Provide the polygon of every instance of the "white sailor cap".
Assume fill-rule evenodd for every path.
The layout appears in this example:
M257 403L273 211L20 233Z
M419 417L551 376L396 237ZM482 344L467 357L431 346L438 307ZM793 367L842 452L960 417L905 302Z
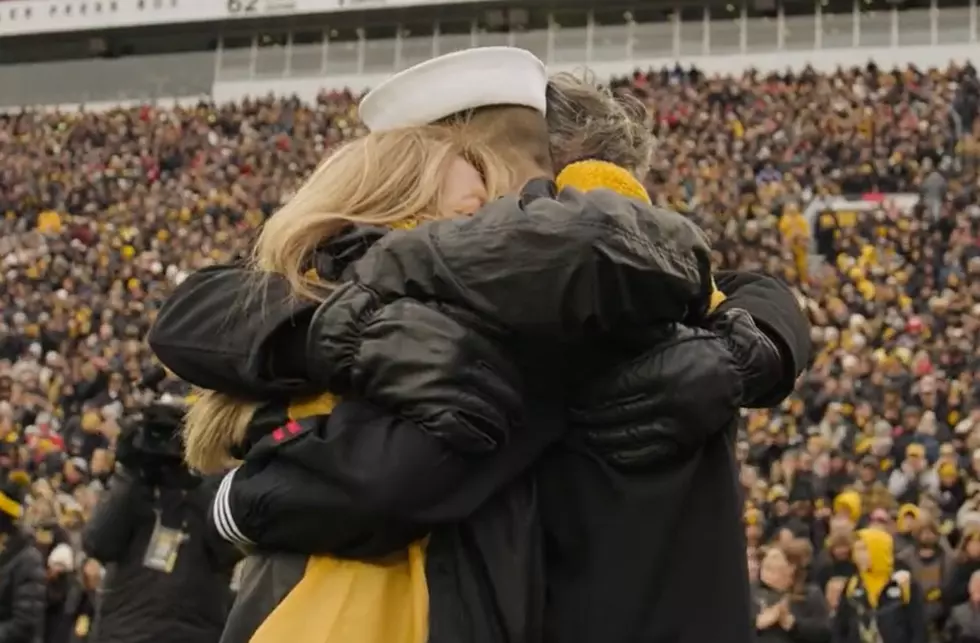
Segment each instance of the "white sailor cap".
M429 124L466 110L495 105L514 105L532 108L544 114L546 107L547 73L542 61L524 49L500 46L469 49L444 55L419 64L396 74L367 93L361 101L359 109L361 121L373 132Z

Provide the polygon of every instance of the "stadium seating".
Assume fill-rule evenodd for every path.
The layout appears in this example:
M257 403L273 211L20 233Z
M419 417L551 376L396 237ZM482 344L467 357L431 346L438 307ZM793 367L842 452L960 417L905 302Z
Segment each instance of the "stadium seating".
M963 454L980 447L980 191L980 92L973 67L879 69L871 65L829 74L706 76L695 69L669 68L612 80L613 89L639 96L650 108L658 143L648 186L655 202L691 215L709 234L718 267L763 270L782 276L793 286L812 321L817 357L796 394L779 409L747 413L743 429L749 461L763 475L749 491L760 506L794 479L779 464L788 452L797 471L819 470L840 454L850 461L879 450L900 429L934 438L935 445L957 442ZM132 389L152 361L142 340L164 296L189 272L243 253L261 223L334 146L360 132L356 95L331 91L312 103L272 98L222 105L120 108L102 112L27 111L0 115L0 439L3 468L36 467L50 451L62 448L93 474L91 441L72 439L99 432L109 441L118 429L117 417L133 404ZM980 461L963 478L980 485ZM940 507L940 517L955 519L956 505ZM815 495L830 498L834 489L823 486Z

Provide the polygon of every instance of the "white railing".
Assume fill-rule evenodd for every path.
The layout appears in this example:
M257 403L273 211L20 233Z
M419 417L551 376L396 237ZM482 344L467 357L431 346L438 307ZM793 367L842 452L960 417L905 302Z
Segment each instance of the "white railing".
M681 19L678 11L670 22L649 23L633 21L629 12L624 10L622 22L600 25L593 10L586 13L585 27L564 28L555 14L549 16L547 29L486 33L472 21L469 32L442 34L438 23L427 25L426 35L415 35L400 26L389 39L368 39L362 30L354 37L338 39L325 30L314 43L295 43L293 34L284 34L281 39L265 43L257 37L239 48L221 43L215 58L218 81L231 81L332 76L370 76L398 71L430 56L464 48L492 44L509 44L529 49L552 67L572 63L589 66L611 62L642 63L652 59L687 59L701 57L744 57L759 54L825 52L843 49L890 49L975 44L979 41L977 0L970 0L968 5L946 7L936 0L926 9L900 10L896 5L871 11L859 0L854 0L852 12L828 13L817 0L811 13L786 15L780 2L773 18L750 18L747 6L729 5L729 10L703 8L698 19ZM786 58L819 63L818 56Z

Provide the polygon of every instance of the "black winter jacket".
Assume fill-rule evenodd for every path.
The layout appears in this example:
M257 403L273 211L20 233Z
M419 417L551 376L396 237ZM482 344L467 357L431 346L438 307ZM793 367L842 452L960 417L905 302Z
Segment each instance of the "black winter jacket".
M569 193L532 202L535 193L526 192L521 199L505 199L488 207L473 222L442 222L412 232L386 236L366 257L347 271L341 259L365 247L373 235L347 235L315 266L321 277L363 279L339 291L314 314L330 320L309 324L324 333L300 336L300 349L273 351L305 358L307 340L331 369L307 363L307 370L325 375L304 392L332 390L347 397L330 417L307 425L296 446L264 459L259 448L224 488L247 500L225 513L236 520L235 529L265 549L364 556L381 553L376 547L403 544L437 524L427 549L427 574L432 598L431 638L436 641L537 640L543 598L535 492L519 475L563 432L565 407L557 352L547 353L512 336L537 337L543 331L559 339L580 337L586 328L625 323L634 312L629 296L638 281L661 301L643 300L649 319L680 319L707 301L710 284L701 277L708 258L700 232L676 213L657 217L641 204L611 195ZM261 349L249 355L250 341L218 331L202 343L187 341L215 326L204 307L235 305L215 303L224 295L242 292L217 285L222 273L204 273L197 283L190 279L163 311L150 339L162 362L201 385L222 385L230 374L269 368ZM300 495L270 501L268 489L319 489L327 482L338 491L309 495L319 515L339 515L309 536L298 535L282 510L311 525ZM266 342L270 329L304 321L302 310L252 326L246 320L245 337L255 332ZM186 347L211 345L206 364L171 358ZM529 310L547 296L548 310ZM409 521L404 530L395 529L392 518ZM242 591L239 603L263 592ZM246 620L256 609L235 610ZM637 241L642 231L659 241ZM469 261L481 261L483 268L472 272ZM250 505L252 490L265 499ZM322 470L320 488L309 482ZM536 196L554 196L547 185ZM405 283L389 276L396 269Z
M628 327L638 328L702 317L710 300L710 251L700 230L683 216L667 211L652 212L649 206L602 189L585 194L569 189L556 196L553 182L531 181L520 196L503 198L486 206L472 219L436 221L411 230L348 241L353 248L370 248L362 259L346 266L316 265L320 278L341 277L346 281L322 307L288 297L285 283L270 279L265 301L282 303L246 321L228 312L249 307L241 274L221 268L193 275L179 287L163 307L147 339L160 360L179 376L200 387L263 400L272 392L296 396L329 390L342 393L352 389L352 339L360 336L364 362L378 359L377 351L405 338L418 342L423 330L441 344L448 329L428 323L433 313L419 310L414 301L438 302L469 313L463 324L474 322L495 335L559 343ZM281 364L275 353L299 359L297 364ZM394 315L421 315L415 325ZM312 329L307 337L290 331L298 326ZM317 315L320 323L310 323L310 316Z
M46 600L46 587L45 566L40 554L27 535L20 533L10 534L0 554L0 643L41 643L43 639L43 629Z
M527 199L511 203L511 217L516 212L518 217L505 225L490 216L481 215L472 221L484 224L482 229L474 223L469 223L465 235L458 232L456 224L439 229L438 225L412 232L389 235L358 264L355 276L364 281L342 289L313 315L301 306L279 312L277 317L257 323L246 323L246 327L232 339L225 321L222 331L209 334L206 326L214 327L213 319L204 313L204 308L229 292L241 292L243 282L232 276L229 289L228 273L213 272L204 274L197 282L185 283L187 296L171 302L163 311L150 341L162 361L179 373L183 370L199 384L228 385L228 373L238 376L240 389L250 393L260 390L263 381L274 380L280 388L268 387L263 394L290 392L295 394L328 388L342 391L374 388L369 397L373 400L383 396L384 386L379 385L372 372L391 377L392 373L405 373L418 366L411 364L409 370L385 371L385 367L400 360L391 343L384 351L364 350L361 344L385 346L384 340L400 332L399 320L409 319L418 310L413 302L400 311L387 301L398 302L409 296L423 300L437 300L453 307L445 317L465 328L476 321L459 314L461 310L481 312L478 318L488 339L500 341L505 347L515 334L533 338L546 335L560 341L572 342L590 334L598 335L620 326L637 334L659 322L677 321L698 311L696 302L705 301L706 283L702 283L701 254L703 243L696 231L690 235L697 250L689 255L678 254L678 236L661 230L658 238L665 246L655 253L660 261L673 257L681 268L665 275L663 266L659 266L661 280L654 279L653 265L634 258L628 253L649 250L648 243L627 243L610 252L611 245L597 232L621 234L622 226L598 225L582 212L589 204L580 194L570 193L567 200L557 202L561 208L578 207L578 216L557 225L553 216L549 225L567 233L572 230L582 238L570 234L569 239L576 239L582 249L570 255L584 261L591 267L580 270L557 254L546 253L538 273L544 277L544 285L538 290L532 287L533 297L547 297L549 302L545 310L530 305L523 310L520 284L509 282L506 290L498 288L486 275L508 274L507 262L517 274L527 275L525 255L506 254L512 249L522 251L527 245L527 240L510 239L506 245L492 242L509 224L517 229L532 230L531 238L542 238L551 231L535 227L548 219L524 215ZM626 437L614 436L613 440L584 426L579 434L591 440L615 460L620 451L639 467L663 467L663 461L681 453L709 464L713 461L703 457L701 439L712 437L725 428L739 405L770 396L776 400L790 390L796 372L807 362L808 330L803 322L803 334L795 320L788 323L789 328L779 328L786 316L785 298L775 297L780 302L766 318L767 334L760 333L748 318L734 310L718 320L718 333L686 330L694 335L691 342L682 341L671 349L678 354L707 357L711 367L691 372L698 390L710 390L714 387L723 404L707 411L727 416L723 426L714 426L710 419L698 424L698 413L685 409L684 423L696 423L690 426L666 420L650 431L633 432L626 422L615 432L622 432ZM249 503L266 508L261 524L281 526L279 540L274 545L280 549L300 546L311 552L326 551L337 554L342 552L330 549L336 545L321 527L318 534L303 535L298 532L309 532L312 525L308 520L302 520L298 505L259 500L270 488L286 486L282 481L291 467L286 457L269 459L266 466L280 469L271 482L261 483L261 475L236 476L227 486L229 503L225 508L226 513L242 515L245 522L257 516L247 508ZM404 385L395 379L394 392L385 403L386 410L408 399L432 399L431 413L419 415L414 418L432 436L449 435L458 427L464 427L463 434L475 438L466 441L471 455L492 451L504 443L498 437L509 440L519 432L513 431L507 436L494 429L496 420L487 422L457 413L455 418L439 419L449 409L459 409L458 392L442 386L433 387L436 397L426 398L429 392L402 397L405 391L397 388ZM324 358L318 367L314 360L296 360L319 377L310 378L307 373L292 373L292 377L277 379L274 352L302 356L303 352ZM497 547L482 547L481 555L496 551L502 561L507 561L507 552L515 538L506 531L514 521L486 520L487 531L501 532ZM312 329L303 340L301 349L289 351L289 341L279 342L285 329L288 341L292 323ZM627 411L642 414L664 412L677 407L664 404L666 399L661 396L652 404L627 406ZM204 360L187 352L217 340L218 353L213 360ZM249 539L264 539L278 532L268 528L250 529L239 524L237 528ZM553 381L562 381L565 371L559 359L548 363L552 371L544 376ZM483 639L461 635L446 640L535 640L531 638L501 638L484 633ZM329 438L330 430L320 433L314 425L302 432L305 440ZM583 407L581 416L585 422L600 410L603 399L595 396L596 408ZM731 370L736 355L757 365L744 371ZM640 387L629 391L643 391L649 369L645 368L632 383ZM641 281L655 297L645 298L631 294ZM770 294L756 298L760 309L773 308L773 299ZM436 377L427 381L454 383L436 368L429 368ZM663 362L664 353L654 351L649 358L649 365ZM475 250L480 244L487 244L493 247L492 257ZM413 486L401 485L396 491L411 496L416 492ZM800 316L793 297L783 288L789 297L790 313ZM747 626L747 596L743 596L745 604L739 625ZM293 518L291 523L286 514L274 520L272 514L288 508ZM475 271L466 263L471 259L482 263L482 271ZM731 382L747 375L748 386L732 386ZM453 341L439 340L439 346L451 347L461 339L457 335ZM734 477L721 487L723 493L734 490ZM654 381L663 384L661 369L653 368ZM209 336L207 341L188 341L203 331ZM436 324L416 324L414 329L425 328L431 334ZM622 392L611 383L606 391L614 396ZM547 202L541 207L545 216L555 202ZM456 543L473 543L474 538L455 538ZM465 573L456 578L482 577L479 573ZM335 421L343 403L326 422ZM743 550L738 557L745 578ZM618 238L635 242L635 237L627 234ZM498 566L484 565L474 568L495 570ZM418 501L409 499L408 507L419 507ZM386 310L397 312L397 316L385 318ZM312 501L327 495L310 493ZM651 505L645 504L644 514L651 515ZM637 206L627 200L627 213ZM622 215L624 206L621 202L615 211ZM688 275L687 287L678 275ZM384 319L372 329L372 319ZM688 353L685 349L693 346L702 349ZM201 293L218 295L210 301ZM436 597L430 577L430 589L434 602ZM304 389L303 380L316 382ZM603 297L609 295L618 301L607 302ZM411 418L411 413L402 408L402 415ZM428 417L436 417L436 422L424 423ZM680 502L668 494L662 499ZM758 288L758 283L746 285L747 289ZM403 281L389 277L401 273ZM562 406L556 414L563 417L565 413ZM525 504L525 509L533 511L534 505ZM579 230L574 223L586 221ZM609 379L610 383L617 381L614 373ZM419 315L433 315L431 309ZM352 374L363 379L355 383ZM689 429L696 429L689 435L682 434ZM643 443L644 439L652 443L652 448ZM468 308L467 300L477 303ZM615 538L602 545L607 548ZM524 378L525 384L536 378ZM276 346L270 356L269 346ZM441 351L454 356L455 351ZM493 466L488 465L488 470L496 472ZM642 436L637 441L632 433ZM323 507L309 511L325 511ZM641 421L638 414L632 420ZM217 285L224 278L224 286ZM230 393L236 389L225 387ZM629 598L635 604L635 596ZM728 453L722 448L721 455Z
M426 576L430 595L429 642L539 641L544 590L537 498L530 480L520 476L543 450L562 435L561 403L549 406L548 397L538 394L526 413L527 426L515 431L510 441L491 457L456 452L409 421L400 419L362 399L342 400L331 414L298 421L299 431L278 442L269 429L287 422L282 408L266 407L250 427L254 441L241 466L227 476L217 493L210 517L216 532L229 541L260 553L251 556L222 642L245 642L303 575L308 553L367 559L391 553L429 533L425 554ZM296 552L305 555L265 554L260 552Z
M980 560L971 560L967 560L955 563L952 573L942 591L942 598L947 611L950 611L956 606L969 601L969 581L975 571L980 571Z
M903 592L896 580L892 580L882 590L876 607L871 608L864 587L859 583L842 597L832 628L832 643L863 643L868 637L861 632L875 627L879 633L882 643L927 643L928 639L924 597L918 584L911 580L909 592Z
M792 595L788 597L790 611L794 618L794 625L787 630L776 624L769 628L757 631L759 643L830 643L831 635L831 618L828 605L822 591L813 585L807 585L801 595ZM753 588L753 621L766 608L779 603L786 595L760 584Z
M546 641L557 643L660 641L695 643L706 641L748 643L754 640L750 615L750 598L737 464L734 455L735 425L739 408L778 403L792 388L795 378L809 360L809 329L790 290L770 278L748 274L718 275L719 288L729 296L707 328L674 327L665 337L647 337L647 349L629 342L604 348L602 357L586 360L581 390L571 394L570 435L535 465L545 531L549 592Z
M111 479L109 489L103 496L83 534L83 545L86 553L106 565L107 571L97 618L90 639L97 643L214 643L218 639L230 606L230 577L237 554L232 546L211 537L205 528L205 515L217 481L207 481L192 489L167 488L156 491L125 471L120 471ZM182 532L186 536L178 548L172 570L167 572L143 564L158 520L162 527Z
M97 597L96 590L89 590L84 587L80 577L70 575L63 578L64 584L64 600L59 603L57 611L52 611L50 602L46 620L45 639L46 643L87 643L92 633L92 626L96 618L97 604Z
M734 544L714 547L727 555L738 545L737 495L713 512L701 511L696 492L724 499L734 490L705 475L704 485L688 476L697 466L682 466L679 474L667 474L676 462L711 463L702 446L729 425L741 401L752 401L748 393L757 373L769 373L763 391L779 379L780 357L744 312L731 311L716 322L717 331L681 328L629 368L612 370L608 383L597 380L593 391L583 391L572 413L573 434L544 456L536 474L537 494L518 481L509 492L489 495L530 465L555 436L545 416L516 431L502 455L468 462L443 448L425 450L410 446L423 434L362 400L341 402L330 416L299 421L300 429L286 440L276 439L271 429L287 422L282 413L265 412L253 425L254 443L244 465L226 478L217 495L211 518L220 534L231 541L271 550L371 557L414 541L434 524L460 523L436 530L427 551L434 641L543 640L512 624L529 622L538 594L533 577L520 583L513 570L525 570L526 575L543 566L529 537L537 533L534 518L541 510L549 539L545 571L551 592L546 641L627 641L633 633L679 636L678 594L690 600L687 590L665 581L675 575L678 580L705 560L715 567L718 591L698 585L695 589L717 619L704 624L731 632L740 623L747 629L747 616L734 622L720 617L747 596L727 572L731 569L747 578L743 556L711 563L712 552L695 551L674 573L678 548L685 545L674 531L705 520L715 533L731 533ZM300 577L305 558L265 561L260 569L269 582L240 592L244 600L228 622L253 630ZM473 565L459 559L466 543L482 539L488 545L477 549L484 565ZM383 505L346 506L347 497L385 498ZM464 619L451 627L452 636L438 637L448 618ZM719 516L736 518L727 532L718 529ZM363 482L378 479L381 493L368 493ZM497 594L489 604L480 600L481 586ZM712 397L696 404L689 394L711 391ZM635 599L663 592L653 605ZM465 586L472 593L456 604ZM357 476L376 467L384 473ZM489 564L488 557L499 556L499 564Z

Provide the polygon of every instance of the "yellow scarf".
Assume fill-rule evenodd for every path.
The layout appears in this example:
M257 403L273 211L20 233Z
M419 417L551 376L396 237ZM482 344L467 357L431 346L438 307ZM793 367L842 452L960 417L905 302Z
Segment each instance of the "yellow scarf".
M368 562L339 559L327 556L311 556L308 560L304 576L265 620L252 637L249 643L425 643L428 637L428 594L425 573L424 542L415 542L406 549L383 560ZM290 406L289 414L292 419L329 414L338 401L334 395L325 394Z

